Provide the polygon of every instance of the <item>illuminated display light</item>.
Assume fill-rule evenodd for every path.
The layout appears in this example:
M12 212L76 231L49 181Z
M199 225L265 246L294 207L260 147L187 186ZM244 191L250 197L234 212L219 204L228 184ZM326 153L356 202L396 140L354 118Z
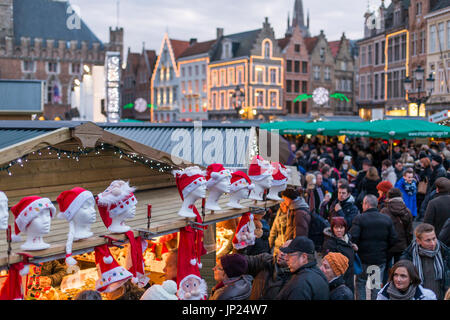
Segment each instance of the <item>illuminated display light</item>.
M119 88L120 84L120 52L107 52L105 57L106 73L106 107L107 121L115 123L119 122L120 118L120 92Z

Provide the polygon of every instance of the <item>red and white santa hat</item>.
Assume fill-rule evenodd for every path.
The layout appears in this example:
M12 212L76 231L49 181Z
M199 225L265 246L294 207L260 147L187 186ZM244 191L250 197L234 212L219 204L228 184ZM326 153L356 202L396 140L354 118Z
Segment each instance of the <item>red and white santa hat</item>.
M131 278L134 276L123 267L118 264L118 263L111 254L108 246L105 244L95 248L95 260L97 269L99 276L95 286L97 291L102 292L112 292L118 288Z
M179 242L177 262L177 281L178 289L177 294L180 300L205 300L207 297L207 285L204 279L202 279L199 270L201 267L200 256L206 253L203 246L202 239L202 235L196 230L189 226L181 228L179 234Z
M288 169L282 164L278 162L272 162L273 171L272 178L273 176L272 186L279 186L287 183L290 171L289 169Z
M29 271L29 265L22 262L18 263L12 264L9 269L8 276L0 290L0 300L23 300L23 296L22 277L27 275Z
M230 192L233 193L238 191L244 188L247 188L248 190L252 190L254 189L254 185L252 184L250 179L247 174L241 171L236 171L231 174L232 175L231 180L231 187Z
M264 179L267 177L272 175L272 171L273 169L269 162L265 160L259 155L256 155L252 160L248 170L248 175L252 181L259 181Z
M55 215L56 209L49 198L42 198L38 196L29 196L21 199L16 205L11 208L11 210L15 218L15 233L12 237L13 242L21 241L20 233L25 231L28 225L45 209L49 209L52 219Z
M193 166L180 170L176 170L172 171L176 181L176 184L182 200L190 193L200 186L206 184L206 179L202 170L197 166Z
M105 191L101 193L96 197L96 201L99 211L102 220L108 229L112 222L112 218L116 217L123 213L128 211L137 204L137 199L134 194L135 188L129 186L129 182L127 182L120 180L114 180L110 185Z
M231 173L229 170L225 169L223 165L222 164L214 163L215 164L210 164L207 168L206 172L207 188L209 188L218 183L223 179L227 177L231 177Z
M57 216L60 219L66 219L69 223L69 229L68 238L66 244L66 258L65 260L68 265L75 265L76 261L72 256L71 258L73 240L74 238L74 225L72 220L74 216L85 202L91 198L95 202L94 197L92 193L80 187L76 187L70 190L64 191L58 196L56 200L58 203L60 211Z
M243 214L240 220L236 229L235 234L232 240L232 244L235 249L242 249L255 244L255 235L254 233L255 229L254 221L253 223L254 218L252 213L248 212Z

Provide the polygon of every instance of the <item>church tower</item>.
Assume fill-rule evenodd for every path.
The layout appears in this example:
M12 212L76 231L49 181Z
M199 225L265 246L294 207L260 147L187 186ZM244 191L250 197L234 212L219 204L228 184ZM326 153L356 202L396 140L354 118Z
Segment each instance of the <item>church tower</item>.
M292 25L290 25L289 20L288 18L288 24L286 34L291 36L293 28L297 27L301 30L304 37L310 37L309 26L309 11L308 14L307 20L307 25L305 25L305 18L303 6L303 1L301 0L295 0L294 7L292 23Z

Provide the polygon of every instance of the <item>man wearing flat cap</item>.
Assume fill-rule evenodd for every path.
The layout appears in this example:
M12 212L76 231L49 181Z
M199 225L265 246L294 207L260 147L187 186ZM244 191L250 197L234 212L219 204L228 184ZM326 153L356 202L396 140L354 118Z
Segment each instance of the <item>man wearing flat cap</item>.
M286 261L292 275L291 279L287 282L276 298L278 300L329 300L329 291L328 280L318 267L314 255L314 245L313 241L304 236L298 236L292 240L290 244L286 247L280 248L281 251L286 254Z

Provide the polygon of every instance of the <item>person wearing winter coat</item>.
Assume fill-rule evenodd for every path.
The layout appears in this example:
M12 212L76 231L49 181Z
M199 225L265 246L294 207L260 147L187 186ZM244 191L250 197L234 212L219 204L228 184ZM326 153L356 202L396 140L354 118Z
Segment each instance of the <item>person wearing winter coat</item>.
M438 237L441 242L443 242L446 246L450 246L450 218L449 218L444 225Z
M378 212L377 207L378 203L377 198L373 195L366 195L363 201L363 213L359 215L353 220L353 224L349 232L352 240L358 247L358 254L361 260L362 266L362 272L356 278L356 296L358 300L366 300L366 292L367 272L368 266L378 266L380 271L379 276L383 275L387 259L388 250L394 246L397 240L397 235L392 221L389 217ZM374 288L371 291L371 300L375 300L378 289ZM383 279L377 279L381 282Z
M431 163L432 171L429 183L429 187L431 191L435 189L435 184L438 178L447 176L447 172L443 166L443 160L440 154L434 154L433 156L432 154L432 159Z
M325 275L329 283L330 295L330 300L354 300L353 293L346 285L344 280L343 275L346 271L348 267L348 261L347 257L340 253L331 252L323 257L322 262L320 269Z
M421 286L421 280L415 267L409 260L400 260L394 264L389 273L389 279L387 283L379 292L377 296L377 300L437 300L434 292Z
M343 217L333 217L331 220L331 227L324 229L324 240L322 248L322 256L324 256L331 252L337 252L342 254L347 257L348 261L348 268L343 276L346 286L354 293L354 269L355 251L358 249L357 246L350 241L350 237L347 232L347 225Z
M397 176L395 172L395 170L392 165L392 162L388 159L386 159L382 161L382 174L381 172L382 181L389 181L393 186L396 184L397 180Z
M350 193L350 188L348 184L342 184L338 189L338 202L334 205L331 206L329 216L330 217L340 216L345 218L347 225L351 228L353 220L359 213L358 209L354 203L354 199Z
M275 299L279 292L290 279L292 275L287 265L286 258L286 254L280 250L275 257L268 253L264 253L254 256L246 256L248 268L246 273L254 277L252 285L252 291L249 300L271 300ZM280 247L282 248L287 247L292 240L288 240Z
M446 291L450 288L450 248L437 239L434 228L431 224L423 223L416 227L415 232L415 240L406 248L401 257L402 261L404 259L412 261L414 265L417 269L424 288L432 290L435 293L438 300L442 300Z
M365 195L370 194L374 195L378 197L378 193L377 186L381 180L375 167L370 167L365 177L363 178L358 191L360 192L365 191Z
M286 232L287 221L288 213L290 202L290 198L283 198L283 202L281 202L278 210L272 224L269 235L269 245L272 250L273 248L273 254L276 255L278 251L282 244L286 242L289 239L285 238Z
M386 206L380 212L389 216L393 223L397 234L397 241L395 245L388 250L388 261L392 258L394 259L394 263L400 260L400 257L405 249L407 248L413 239L413 218L411 212L406 206L403 200L401 191L397 188L393 188L388 192Z
M379 193L378 202L378 209L379 211L383 209L385 205L386 200L388 191L393 188L393 186L390 181L382 181L377 185L378 195Z
M246 300L250 297L252 286L253 277L249 275L245 274L248 268L247 261L244 255L238 254L229 254L221 257L217 262L216 266L213 268L214 272L214 278L217 282L216 286L212 289L209 300Z
M448 191L450 188L450 180L444 177L439 177L436 181L435 185L437 194L435 198L429 201L425 214L423 223L428 223L434 226L436 234L439 235L445 222L450 218L450 194Z
M279 249L286 254L287 264L292 275L291 279L284 286L277 296L275 300L329 300L329 288L328 281L323 273L317 266L314 254L315 250L313 241L306 237L300 236L292 240L292 241L287 247Z
M305 200L298 191L292 189L288 189L282 192L282 197L290 200L288 209L286 227L285 240L293 239L298 236L308 236L309 230L309 225L311 218L309 207Z
M403 177L396 183L395 187L401 190L403 199L406 205L411 212L414 218L417 216L417 202L416 198L417 192L417 184L413 177L414 175L413 169L409 168L403 172Z

